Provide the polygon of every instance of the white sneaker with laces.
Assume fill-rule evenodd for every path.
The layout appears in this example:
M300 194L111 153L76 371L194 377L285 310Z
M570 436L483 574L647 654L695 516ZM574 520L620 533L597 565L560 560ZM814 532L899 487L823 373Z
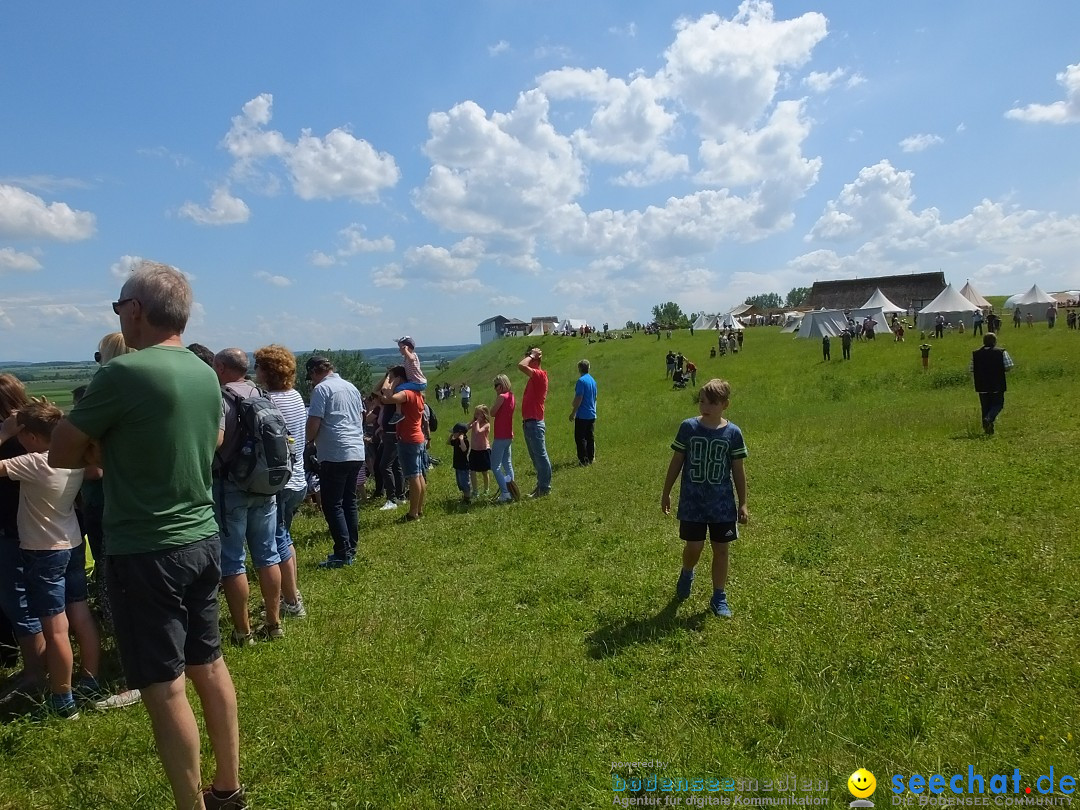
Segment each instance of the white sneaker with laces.
M381 508L380 506L380 511L389 511L398 508L398 504L392 500L388 500Z
M112 695L108 697L93 703L93 708L100 711L105 711L119 708L123 708L137 704L142 700L141 692L137 689L132 689Z

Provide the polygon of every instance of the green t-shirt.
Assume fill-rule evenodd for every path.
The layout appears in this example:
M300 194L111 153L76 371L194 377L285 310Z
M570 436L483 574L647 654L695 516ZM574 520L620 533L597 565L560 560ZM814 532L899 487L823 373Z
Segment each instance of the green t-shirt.
M159 345L114 358L96 373L84 396L68 417L73 426L101 443L105 505L103 523L108 555L142 553L186 545L213 535L218 531L213 509L211 468L221 419L221 393L215 373L186 348Z

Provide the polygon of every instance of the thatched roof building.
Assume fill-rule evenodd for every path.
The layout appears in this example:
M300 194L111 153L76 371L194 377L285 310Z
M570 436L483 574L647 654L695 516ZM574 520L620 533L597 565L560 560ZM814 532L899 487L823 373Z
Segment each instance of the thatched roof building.
M946 287L944 272L939 272L814 282L805 306L814 309L852 309L861 307L877 289L897 305L916 312L937 297Z

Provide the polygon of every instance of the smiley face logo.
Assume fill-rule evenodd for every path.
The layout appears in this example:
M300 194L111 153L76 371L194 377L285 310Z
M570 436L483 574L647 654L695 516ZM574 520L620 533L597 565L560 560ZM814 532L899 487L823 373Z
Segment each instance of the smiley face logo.
M866 798L872 795L876 788L876 780L873 774L865 768L860 768L852 773L848 780L848 787L851 794L857 798L862 799Z

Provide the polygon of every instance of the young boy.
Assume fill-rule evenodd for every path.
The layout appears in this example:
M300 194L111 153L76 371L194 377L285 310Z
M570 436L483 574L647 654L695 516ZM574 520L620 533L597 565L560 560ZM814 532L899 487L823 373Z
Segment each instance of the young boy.
M731 617L725 590L728 571L728 544L738 537L737 523L748 523L746 481L743 460L748 454L741 430L722 415L730 403L730 383L720 379L712 379L701 388L698 395L700 417L683 420L672 446L674 452L667 472L661 502L662 513L670 514L670 491L681 472L680 496L677 516L680 521L680 538L685 541L682 568L675 593L681 601L690 596L695 568L703 549L706 533L710 536L713 552L712 568L713 592L709 608L719 617Z
M96 678L101 654L98 630L86 602L85 547L74 508L74 502L83 481L83 471L52 468L47 463L53 430L63 415L60 409L43 399L33 399L29 404L7 418L0 427L0 442L16 435L28 454L0 462L0 474L21 482L18 521L21 553L25 569L27 597L31 614L40 618L45 639L50 692L45 711L71 720L79 716L72 688L73 654L68 632L73 631L80 648L82 674L74 692L92 701L102 697Z
M398 386L395 390L411 390L419 392L425 391L427 386L427 380L422 372L419 358L415 351L415 344L412 338L406 335L397 340L397 345L403 358L403 365L406 371L406 382Z
M455 472L457 485L462 494L463 502L467 503L471 502L471 487L469 469L469 441L468 436L469 426L459 422L453 426L450 438L448 443L453 447L453 468Z

